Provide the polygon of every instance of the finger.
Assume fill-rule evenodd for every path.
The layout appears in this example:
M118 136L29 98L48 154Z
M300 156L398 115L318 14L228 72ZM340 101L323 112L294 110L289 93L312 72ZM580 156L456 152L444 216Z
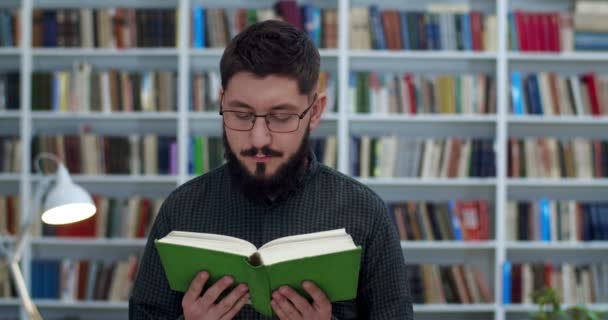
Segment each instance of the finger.
M209 277L209 272L203 271L198 273L191 283L190 287L185 294L182 300L182 306L188 306L194 303L199 297L203 288Z
M282 294L277 290L272 295L273 299L283 313L284 315L283 319L300 319L303 317L298 310L294 306L287 298L287 297Z
M250 296L248 292L247 294L243 295L230 310L221 317L220 320L228 320L234 318L236 315L249 300Z
M229 311L248 291L247 284L240 284L235 288L225 297L214 306L213 306L211 311L219 315L222 315Z
M302 316L307 317L312 316L315 310L309 302L303 297L294 290L288 286L284 286L279 289L280 293L288 299L291 303L299 312Z
M275 299L272 299L271 302L271 306L273 310L277 317L281 320L286 320L288 319L287 315Z
M203 309L207 309L211 307L217 300L220 294L228 288L232 284L234 280L229 276L224 276L209 288L205 293L202 298L199 299L198 302L203 308Z
M316 310L324 310L330 307L331 303L323 291L316 285L310 281L304 281L302 286L305 291L313 298L313 305Z

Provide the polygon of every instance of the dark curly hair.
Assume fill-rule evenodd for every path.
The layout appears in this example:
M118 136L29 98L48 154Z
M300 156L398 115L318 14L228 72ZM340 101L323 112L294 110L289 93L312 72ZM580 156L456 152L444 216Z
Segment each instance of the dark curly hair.
M225 90L231 78L238 72L246 71L262 77L270 75L282 75L297 80L300 94L311 94L315 88L319 76L320 60L319 52L309 37L302 31L286 22L275 20L269 20L253 24L232 39L223 53L220 63L220 67L222 86Z

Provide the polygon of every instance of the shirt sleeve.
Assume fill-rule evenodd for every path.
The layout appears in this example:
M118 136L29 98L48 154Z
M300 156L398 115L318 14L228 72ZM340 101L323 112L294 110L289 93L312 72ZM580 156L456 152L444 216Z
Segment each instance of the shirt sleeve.
M168 198L161 208L148 237L147 243L129 301L129 319L133 320L146 319L178 319L182 314L181 301L184 294L171 290L165 275L158 253L154 244L154 240L162 238L171 231L168 215L172 209Z
M402 319L413 320L413 314L412 301L408 284L404 259L399 239L396 230L387 214L386 207L383 203L379 206L374 223L364 244L359 287L357 301L360 317L366 319Z

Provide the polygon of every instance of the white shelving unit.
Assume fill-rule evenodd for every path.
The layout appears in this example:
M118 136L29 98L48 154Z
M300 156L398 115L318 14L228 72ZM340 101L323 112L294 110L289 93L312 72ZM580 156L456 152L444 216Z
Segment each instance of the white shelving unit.
M534 306L502 306L502 265L505 259L522 261L542 257L561 260L608 256L608 245L579 243L516 243L506 241L506 201L512 199L530 200L548 196L553 198L591 201L604 200L608 191L608 180L523 180L507 178L506 142L509 137L543 136L608 138L608 118L515 116L509 114L509 74L511 70L582 72L590 70L608 72L608 53L529 53L509 52L507 46L507 11L516 8L539 10L564 10L575 0L418 0L408 1L386 0L311 0L320 6L337 8L339 15L339 49L321 49L322 69L331 71L337 78L339 108L336 114L326 114L315 136L337 135L339 143L338 170L349 173L349 138L352 134L377 136L393 134L422 137L444 137L451 136L495 138L497 177L481 179L360 179L387 201L417 200L488 199L493 203L494 240L485 242L401 242L402 249L408 263L474 263L486 271L497 303L470 305L414 305L416 319L522 319ZM190 32L187 20L193 3L209 7L250 8L271 7L275 0L112 0L101 2L94 0L4 0L0 7L20 7L22 14L22 44L20 48L0 48L0 70L21 71L21 111L0 112L0 135L17 135L27 142L37 133L75 133L82 124L90 124L93 133L104 134L156 133L176 135L178 141L180 173L176 176L74 176L75 180L92 192L112 196L127 196L131 194L164 195L191 178L187 171L187 142L190 135L220 135L220 116L216 113L189 113L188 108L190 87L189 74L193 71L218 69L222 49L194 49L189 46ZM34 71L70 68L74 60L86 60L95 68L156 69L160 68L174 70L178 73L178 92L177 111L164 113L64 114L30 111L31 76ZM498 14L498 50L494 52L421 51L349 51L349 7L376 4L382 9L423 10L432 3L468 3L472 8ZM350 71L439 72L447 73L486 72L497 76L497 115L419 115L411 117L400 115L352 115L348 103L348 77ZM177 48L148 48L123 50L91 49L31 48L32 8L57 8L76 7L105 8L118 6L144 8L176 8L180 15ZM29 241L24 259L24 273L29 284L30 262L33 258L118 258L144 250L145 241L124 239L58 239L38 238ZM48 319L72 315L96 319L118 319L127 317L127 302L75 302L40 300L37 304ZM29 196L39 178L29 172L31 152L29 143L22 143L23 169L19 174L0 174L0 194L21 194L23 213L30 210ZM0 300L0 316L25 319L16 299ZM607 305L594 305L599 309L608 310Z

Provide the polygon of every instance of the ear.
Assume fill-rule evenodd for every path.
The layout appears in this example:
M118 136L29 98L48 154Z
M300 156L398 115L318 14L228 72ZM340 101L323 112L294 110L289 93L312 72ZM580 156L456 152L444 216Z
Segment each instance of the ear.
M313 106L310 111L311 112L310 129L312 131L313 131L320 125L321 117L325 109L327 101L327 96L325 92L319 92Z

